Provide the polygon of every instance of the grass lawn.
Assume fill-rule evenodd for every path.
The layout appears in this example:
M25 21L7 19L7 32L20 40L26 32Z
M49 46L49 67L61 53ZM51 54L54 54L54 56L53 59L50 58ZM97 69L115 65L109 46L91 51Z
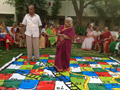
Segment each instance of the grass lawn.
M13 57L15 57L21 53L26 54L27 54L26 49L14 48L14 45L12 50L11 48L9 51L7 51L5 49L5 47L0 45L0 50L2 50L2 52L0 52L0 67L1 67L6 63L10 61ZM95 51L94 50L90 51L83 51L79 48L81 48L81 45L79 44L73 44L72 47L71 56L78 56L93 57L109 57L109 55L107 54L102 54ZM56 48L44 48L46 49L41 49L40 52L40 54L49 54L54 55L56 51ZM118 57L113 57L116 59L120 61L120 57L116 56Z

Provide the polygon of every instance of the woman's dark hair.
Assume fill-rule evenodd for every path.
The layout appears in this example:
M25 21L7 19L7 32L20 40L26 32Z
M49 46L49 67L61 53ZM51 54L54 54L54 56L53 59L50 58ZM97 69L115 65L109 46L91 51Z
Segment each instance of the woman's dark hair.
M87 26L91 25L89 24L91 23L87 23Z
M50 24L49 27L52 26L54 27L53 24Z

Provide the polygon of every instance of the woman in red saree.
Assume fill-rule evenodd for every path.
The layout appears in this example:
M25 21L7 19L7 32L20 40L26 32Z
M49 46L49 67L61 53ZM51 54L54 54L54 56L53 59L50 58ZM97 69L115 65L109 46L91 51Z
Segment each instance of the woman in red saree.
M100 35L100 38L98 46L99 52L101 52L102 54L102 52L106 53L106 46L108 42L111 38L111 33L108 29L108 27L105 27L104 29L104 33ZM101 51L100 44L102 46L102 50Z
M58 31L57 36L58 36L56 48L56 54L55 61L55 65L54 65L57 69L57 71L68 71L69 69L69 65L71 53L71 50L72 40L76 35L74 31L74 28L72 26L72 18L68 17L67 19L66 17L65 24L66 25L62 25Z

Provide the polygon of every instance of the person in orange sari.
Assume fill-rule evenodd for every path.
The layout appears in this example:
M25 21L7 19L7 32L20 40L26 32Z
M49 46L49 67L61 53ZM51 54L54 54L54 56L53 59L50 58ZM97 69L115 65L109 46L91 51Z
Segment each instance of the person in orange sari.
M45 28L42 28L41 33L41 37L39 41L39 48L41 49L45 48L46 40L46 30L48 27L46 23Z

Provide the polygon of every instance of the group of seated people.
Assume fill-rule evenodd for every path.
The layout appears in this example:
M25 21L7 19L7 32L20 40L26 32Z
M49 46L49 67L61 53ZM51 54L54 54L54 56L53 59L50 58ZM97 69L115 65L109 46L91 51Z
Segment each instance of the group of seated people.
M104 54L109 53L109 55L113 55L116 56L118 55L118 51L120 48L120 27L117 33L113 36L112 35L110 31L109 32L108 27L105 27L102 31L101 29L101 33L99 27L97 27L94 31L94 29L91 25L90 27L88 27L87 31L87 35L82 44L81 50L82 48L82 50L86 50L88 51L92 49L93 42L94 44L94 49L98 51L100 53L106 53Z
M26 46L26 40L24 34L23 26L22 23L19 23L18 27L16 23L13 23L13 25L11 29L12 30L8 30L8 29L5 24L5 22L1 22L0 25L0 40L6 47L7 52L9 49L9 45L13 46L12 45L14 42L15 44L16 49L18 45L20 48L25 48ZM41 37L39 41L39 48L42 49L46 47L54 47L56 45L57 39L57 38L56 34L60 27L60 25L57 25L57 26L55 29L52 24L49 25L45 24L45 25L41 30Z
M55 29L51 23L51 25L47 25L47 23L44 28L41 29L41 37L39 41L40 44L39 45L40 47L38 48L45 48L45 46L50 47L48 46L52 47L55 47L56 46L57 38L56 34L60 27L60 25L57 25L57 27Z
M94 30L94 27L90 26L87 29L87 35L82 44L81 50L82 48L82 50L86 50L88 51L92 49L93 42L94 44L94 48L96 51L97 49L99 53L106 53L108 47L109 49L108 53L111 55L117 56L118 55L118 51L120 48L120 27L117 33L113 36L112 37L110 30L109 32L108 27L105 27L100 33L100 28L98 27L97 26ZM19 46L21 48L25 48L26 46L26 40L24 34L23 34L24 32L22 23L19 23L18 27L16 23L14 23L10 31L8 29L5 24L5 22L1 22L0 25L0 39L4 39L5 41L6 50L9 50L9 45L13 45L11 44L15 43L15 47ZM39 48L42 49L46 47L55 47L57 41L57 37L56 34L60 27L60 25L58 24L55 29L52 24L48 25L49 24L45 24L43 28L41 30L41 38L39 40Z

